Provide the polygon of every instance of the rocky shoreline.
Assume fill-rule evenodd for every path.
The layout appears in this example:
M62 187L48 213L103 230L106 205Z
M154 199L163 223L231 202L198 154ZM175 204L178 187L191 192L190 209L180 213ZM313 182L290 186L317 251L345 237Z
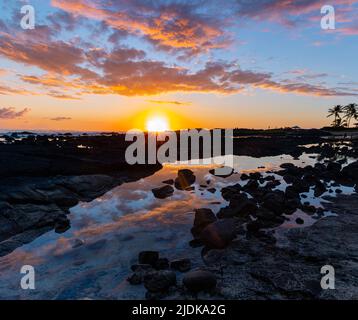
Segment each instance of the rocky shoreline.
M160 268L154 263L132 268L134 272L127 280L133 285L145 284L148 299L191 299L195 298L210 299L358 299L358 233L358 160L346 165L346 158L336 159L326 160L315 165L300 168L290 163L281 164L282 170L275 172L267 172L265 177L259 172L241 175L240 180L247 181L243 187L240 183L221 189L222 198L230 202L228 206L220 209L216 214L208 208L195 209L193 227L191 231L193 238L192 245L202 247L202 257L206 267L196 270L186 270L182 282L176 283L175 273L169 265ZM288 229L285 234L286 244L277 245L277 240L270 231L281 224L298 209L314 217L317 221L307 228ZM320 283L322 276L320 269L326 265L332 265L337 273L336 290L322 290ZM323 207L315 207L305 200L305 194L311 190L316 198L328 193L324 198ZM320 149L312 146L322 159L338 152L331 146L325 145ZM356 156L356 148L349 149L340 147L338 153L342 155ZM355 193L351 195L342 195L341 186L355 188ZM285 191L274 189L282 183L275 176L279 175L288 185ZM177 177L192 176L188 170L180 170ZM328 210L338 216L323 217ZM304 224L302 218L296 218L296 224ZM187 188L196 180L192 178L186 184ZM157 283L154 287L147 283Z
M7 144L0 144L0 176L1 180L0 191L0 257L8 254L17 248L32 241L41 235L53 229L60 233L65 232L70 226L70 222L67 217L70 208L81 202L88 202L97 198L122 183L131 182L151 175L162 168L160 164L144 166L136 165L131 167L125 162L124 154L127 144L122 136L100 136L92 137L88 136L78 137L64 135L60 136L32 136Z
M205 267L192 270L190 259L169 260L152 251L145 251L138 255L138 265L133 265L127 281L133 285L144 285L149 299L358 299L357 254L358 194L342 195L341 186L353 188L358 192L358 153L357 142L340 142L323 140L319 137L307 138L273 137L267 140L251 138L237 142L234 154L253 153L258 156L278 155L284 153L297 157L303 153L315 154L318 161L315 166L297 167L290 163L282 164L281 169L274 172L240 174L238 183L220 190L222 197L229 204L216 212L206 208L195 209L191 233L194 239L189 243L193 247L202 247L202 256ZM0 158L2 183L0 187L0 258L52 229L61 234L70 228L69 209L81 202L88 202L99 197L120 184L137 180L151 175L161 169L161 165L141 166L126 166L123 156L125 144L121 137L79 137L63 136L58 140L53 137L29 138L9 144L0 144ZM163 181L163 186L153 189L154 197L164 199L173 195L174 191L192 192L196 177L190 169L179 170L177 179ZM280 225L298 209L318 220L312 226L286 231L286 244L278 244L271 230ZM334 265L337 273L337 291L323 291L318 284L321 278L320 269L325 264ZM324 195L327 202L318 208L306 201L305 194L311 190L316 198ZM337 216L324 217L327 210L337 213ZM287 185L284 191L276 188L283 183ZM183 274L183 280L178 281L177 274ZM303 219L297 218L296 224L304 223Z

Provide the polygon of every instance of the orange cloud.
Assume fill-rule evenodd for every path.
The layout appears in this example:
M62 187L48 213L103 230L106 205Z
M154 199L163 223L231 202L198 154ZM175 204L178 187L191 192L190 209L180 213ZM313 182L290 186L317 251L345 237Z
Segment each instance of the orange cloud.
M152 2L139 2L135 1L131 2L115 3L106 0L101 2L80 0L75 2L67 0L52 0L52 5L74 15L80 16L103 21L110 26L118 30L123 30L135 35L141 35L160 48L168 50L174 49L184 50L186 55L191 55L201 53L211 49L227 47L231 40L227 37L222 29L224 21L198 13L198 5L190 4L183 4L175 3L170 5Z

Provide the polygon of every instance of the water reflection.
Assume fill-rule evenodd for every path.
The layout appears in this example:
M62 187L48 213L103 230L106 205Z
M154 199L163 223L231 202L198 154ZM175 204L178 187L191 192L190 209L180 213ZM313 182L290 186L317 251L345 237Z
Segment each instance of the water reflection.
M136 263L138 253L143 250L159 250L162 256L171 259L188 258L192 260L194 267L202 265L201 248L192 249L188 243L192 238L190 231L194 218L192 210L203 207L210 208L215 212L227 205L220 192L222 187L240 182L238 173L258 171L265 172L278 169L283 162L291 162L298 166L314 165L316 161L312 155L303 154L297 161L287 155L273 157L256 158L241 156L235 158L235 173L226 179L209 174L209 170L212 166L198 166L190 167L196 177L195 190L189 192L176 190L172 196L164 200L156 199L151 192L152 189L164 185L162 181L176 178L178 169L189 168L187 164L169 164L152 176L135 182L123 184L90 203L82 203L71 209L70 219L72 227L64 234L58 235L52 231L40 237L31 243L19 248L7 256L0 259L1 282L0 287L0 297L7 299L79 299L83 298L112 299L142 299L144 295L144 288L130 286L125 280L129 272L130 265ZM33 265L36 270L36 290L29 292L20 289L20 267L25 264ZM297 212L278 228L278 234L282 236L282 230L295 227L304 227L315 222L315 219L302 212ZM307 201L313 201L316 206L320 206L320 200L314 199L313 194L307 193ZM293 222L298 217L304 217L304 224L300 226ZM276 188L284 190L288 184L283 183ZM207 190L215 188L215 192Z

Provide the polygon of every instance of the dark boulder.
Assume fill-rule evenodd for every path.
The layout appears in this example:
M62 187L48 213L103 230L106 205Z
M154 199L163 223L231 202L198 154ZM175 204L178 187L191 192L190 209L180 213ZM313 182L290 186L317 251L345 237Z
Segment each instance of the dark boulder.
M262 206L263 207L270 210L271 211L278 215L282 214L284 212L285 208L285 195L283 191L277 190L266 194L263 199Z
M229 201L235 196L240 193L240 191L242 188L240 184L237 184L233 186L230 186L222 188L221 192L222 196L225 200Z
M259 184L257 180L254 180L252 179L247 182L247 184L242 188L246 191L250 193L251 192L256 190L259 186Z
M139 264L148 264L154 267L159 258L159 252L155 251L143 251L139 253L138 258Z
M291 163L284 163L280 165L281 168L286 169L290 169L295 168L295 165Z
M324 193L328 190L327 189L325 185L321 181L317 181L314 189L314 195L315 197L319 197Z
M236 232L235 221L232 219L224 219L215 222L207 226L200 234L200 239L205 246L209 248L213 248L220 249L225 248L236 236Z
M297 178L294 176L289 174L285 174L283 177L283 179L287 184L291 184L297 181Z
M219 211L217 215L219 219L225 218L229 218L242 216L244 217L255 213L257 209L257 205L254 201L247 198L246 194L240 193L242 194L238 194L233 198L232 198L228 207L222 208Z
M178 171L178 176L175 180L175 187L179 190L185 190L189 188L196 180L196 178L194 174L191 170L187 169L183 169Z
M225 178L229 177L234 173L234 169L230 167L220 167L222 168L213 169L209 170L209 173L213 175L218 177Z
M192 234L197 235L208 225L216 221L217 219L215 215L211 209L205 208L199 208L201 209L196 209L195 212L194 225L192 229Z
M240 178L242 181L249 180L250 179L249 175L245 174L247 173L242 173L244 174L241 174Z
M333 172L333 173L337 173L341 171L342 167L343 166L339 163L335 162L329 162L327 166L327 170Z
M341 176L348 181L350 181L354 183L358 183L358 161L356 161L352 163L343 168L341 172Z
M152 191L155 197L159 199L164 199L171 196L174 192L174 188L172 186L168 185L165 186L153 189Z

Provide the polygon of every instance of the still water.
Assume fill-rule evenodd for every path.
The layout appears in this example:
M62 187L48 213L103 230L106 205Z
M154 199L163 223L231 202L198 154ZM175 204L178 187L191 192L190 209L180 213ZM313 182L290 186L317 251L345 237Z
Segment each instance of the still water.
M5 299L143 299L145 294L144 286L130 286L125 279L130 273L130 265L137 263L138 252L145 250L158 250L161 256L169 259L190 258L194 268L203 265L200 248L191 248L188 243L192 238L190 231L194 218L193 209L198 208L210 208L215 212L228 204L221 196L220 189L226 186L246 182L240 181L240 173L258 171L263 172L278 169L283 162L291 162L298 166L314 165L316 161L312 155L304 154L296 160L289 156L255 158L243 156L235 157L235 173L227 178L215 177L208 172L213 166L207 165L189 166L185 164L168 164L152 176L116 187L101 197L89 203L79 203L70 213L71 227L65 234L57 234L53 231L47 233L30 243L19 248L7 256L0 258L0 298ZM162 181L176 178L178 169L190 168L196 176L195 190L190 192L176 190L172 196L164 200L156 199L151 192L152 189L163 185ZM284 239L284 234L287 229L307 226L313 224L317 219L298 210L294 215L287 216L287 221L274 230L278 240L278 246ZM31 265L35 267L36 275L36 290L28 291L20 289L20 270L23 265ZM323 200L314 198L313 193L309 191L307 200L316 206L320 206ZM294 222L298 216L305 221L303 225L298 225ZM284 190L288 184L283 183L277 188ZM354 192L348 188L343 188L344 193ZM214 187L217 191L209 190ZM326 215L333 214L326 211Z

